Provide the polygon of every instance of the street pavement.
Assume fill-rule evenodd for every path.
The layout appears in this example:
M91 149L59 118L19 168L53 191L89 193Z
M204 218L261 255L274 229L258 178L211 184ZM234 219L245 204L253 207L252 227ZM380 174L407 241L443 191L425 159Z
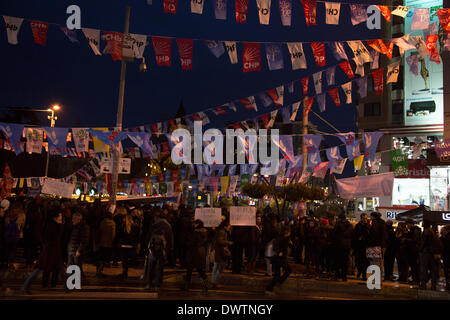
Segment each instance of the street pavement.
M351 274L346 282L304 277L304 266L292 263L293 273L282 286L276 286L273 295L269 296L265 294L265 287L271 278L265 275L261 267L253 276L245 273L239 274L233 274L228 270L223 274L218 289L211 289L205 294L202 289L198 275L194 273L192 279L192 285L189 291L180 290L184 282L185 270L177 268L165 268L164 284L159 293L145 291L145 284L140 278L143 268L129 268L129 278L125 280L119 278L122 271L121 267L105 268L105 278L96 278L95 273L95 266L88 264L84 265L84 274L81 285L81 290L74 290L69 293L64 290L61 283L55 288L41 288L41 278L36 279L31 287L31 295L23 293L20 289L30 272L24 269L19 265L16 270L2 271L0 273L3 288L0 292L0 299L15 300L93 300L97 299L104 300L114 299L151 300L157 299L166 300L244 300L276 299L281 300L378 300L382 299L395 300L450 300L449 293L443 290L443 283L439 283L439 291L419 290L417 286L392 282L383 282L381 290L369 290L365 282L356 279Z

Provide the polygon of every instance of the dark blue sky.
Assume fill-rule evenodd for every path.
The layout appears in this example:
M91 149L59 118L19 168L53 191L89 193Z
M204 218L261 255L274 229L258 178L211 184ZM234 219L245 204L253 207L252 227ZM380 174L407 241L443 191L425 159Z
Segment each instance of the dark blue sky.
M281 26L277 0L272 0L271 25L260 25L255 0L249 0L248 22L244 24L235 22L235 0L228 0L227 21L215 20L213 1L206 1L202 15L190 14L190 1L179 0L177 15L163 13L163 0L154 0L150 7L145 0L2 0L0 6L0 14L51 22L64 25L67 19L66 8L72 4L80 5L82 12L82 27L123 32L126 3L131 5L130 33L204 39L278 42L293 41L325 41L376 38L377 32L369 31L364 23L355 27L351 25L348 5L343 5L339 26L325 25L324 4L318 3L318 25L307 28L300 0L293 0L292 27ZM95 56L81 32L77 32L81 44L72 44L56 25L50 26L46 47L34 43L29 23L24 21L19 34L19 45L8 45L3 18L0 22L0 69L2 73L0 89L0 107L18 106L33 107L45 107L56 102L64 106L56 125L65 127L78 126L115 126L121 62L112 60L110 55ZM187 113L196 112L269 89L324 69L316 67L309 45L305 50L308 60L308 69L293 71L286 46L283 46L285 69L269 72L264 48L261 48L262 60L262 71L244 74L242 70L242 47L238 45L239 64L231 65L227 53L216 59L200 40L194 43L194 69L190 71L181 71L176 43L172 41L172 67L157 67L152 45L151 39L144 53L149 69L146 73L139 72L139 61L128 63L123 126L130 127L152 123L174 117L182 99ZM355 131L356 108L354 104L337 108L328 96L326 112L320 114L343 132ZM247 112L242 106L238 113L233 115L236 122L257 116L255 112ZM301 99L300 83L296 84L294 95L285 95L285 105ZM334 132L312 114L309 119L323 131ZM338 64L326 47L327 66ZM337 84L344 83L346 79L342 72L336 75ZM260 106L261 113L271 111ZM318 113L318 108L315 103L312 109ZM102 40L101 49L106 45Z

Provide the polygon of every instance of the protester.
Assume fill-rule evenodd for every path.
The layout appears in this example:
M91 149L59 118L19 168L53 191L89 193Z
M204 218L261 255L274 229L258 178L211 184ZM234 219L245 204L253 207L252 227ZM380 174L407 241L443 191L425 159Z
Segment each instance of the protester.
M6 242L4 237L5 223L7 211L9 208L10 203L8 199L3 199L0 203L0 269L7 268L8 258L7 260L6 253Z
M397 227L395 235L398 243L398 249L396 257L398 265L399 278L397 279L399 282L406 283L408 278L408 273L409 269L408 264L408 259L407 236L408 230L405 222L400 222Z
M225 268L228 262L231 257L231 253L229 247L233 243L230 241L228 241L228 234L231 229L231 227L228 221L224 220L219 226L216 231L215 245L214 247L215 255L215 259L214 266L211 278L212 288L216 290L219 280L219 279Z
M421 231L419 227L417 227L412 219L409 219L406 221L408 229L406 237L407 258L413 285L414 284L419 284L419 253L421 237Z
M343 281L347 281L348 264L352 238L353 228L349 221L346 218L345 214L341 214L335 226L334 233L335 244L336 250L336 270L335 279L340 277Z
M428 282L429 278L431 278L431 290L436 290L437 283L439 275L439 264L441 249L436 232L432 227L431 222L425 220L423 223L423 230L421 242L420 247L420 284L419 288L422 290L426 290L426 285ZM427 273L430 272L430 275Z
M386 249L384 257L384 279L387 281L393 281L393 275L395 258L397 254L398 246L398 242L395 235L395 231L393 227L393 221L389 219L386 223L387 240L386 245Z
M135 224L133 217L130 213L125 214L127 215L122 215L122 219L119 222L119 226L117 236L120 255L122 262L122 274L119 276L124 279L128 278L128 271L131 261L136 255L136 248L138 241L139 230L139 226Z
M442 248L442 254L443 262L444 274L446 281L446 290L450 292L450 225L447 225L442 229L441 238L440 237Z
M24 248L26 260L26 265L29 269L33 268L33 265L38 257L42 242L42 235L43 219L41 209L39 205L35 199L28 204L27 211L26 220L24 230Z
M256 263L258 256L259 251L261 246L262 228L261 229L262 220L260 216L257 216L256 221L256 226L249 227L249 240L245 249L247 256L247 260L248 265L247 272L250 274L254 274L256 267Z
M89 240L89 235L90 231L89 228L84 221L81 212L75 212L72 216L72 229L71 231L67 249L68 253L68 266L72 265L76 265L83 271L82 265L85 257L88 246Z
M311 266L314 270L315 267L315 273L318 277L320 270L320 260L319 260L321 252L320 241L320 231L319 227L315 221L312 218L307 224L305 230L305 260L306 272L307 276L311 276Z
M98 231L98 248L99 246L98 254L97 277L104 277L103 272L104 266L109 263L112 258L113 248L116 236L116 225L112 217L111 212L107 211L104 218L101 220Z
M366 281L367 277L367 267L369 266L369 262L366 256L366 250L368 246L369 235L370 229L370 225L368 221L368 217L366 213L362 213L360 217L360 221L355 227L352 238L352 246L355 258L355 261L357 269L357 278L358 280L361 276L363 281Z
M380 269L381 272L383 272L384 260L384 254L386 249L387 241L387 233L385 221L381 219L381 214L378 212L371 212L371 224L369 232L368 243L368 254L367 256L371 265L377 265Z

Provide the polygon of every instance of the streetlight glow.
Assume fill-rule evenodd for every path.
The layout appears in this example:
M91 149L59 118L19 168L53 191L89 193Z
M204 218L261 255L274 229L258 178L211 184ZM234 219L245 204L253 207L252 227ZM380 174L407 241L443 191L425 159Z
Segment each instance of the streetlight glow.
M56 111L60 110L61 107L58 105L56 104L52 106L52 109Z

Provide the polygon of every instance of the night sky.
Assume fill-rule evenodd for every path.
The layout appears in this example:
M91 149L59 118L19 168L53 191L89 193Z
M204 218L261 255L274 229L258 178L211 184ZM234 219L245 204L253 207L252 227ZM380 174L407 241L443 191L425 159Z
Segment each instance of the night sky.
M67 19L66 8L73 4L80 5L82 12L82 27L122 32L124 27L126 3L131 5L130 33L201 39L278 42L326 41L377 38L378 31L369 31L364 23L352 27L348 5L341 6L340 26L325 25L324 4L318 2L317 13L318 26L307 27L300 0L293 0L292 27L286 27L281 24L277 0L272 0L270 25L260 25L255 0L249 0L247 24L236 23L234 0L228 0L227 21L215 20L213 1L206 0L202 15L191 14L189 0L179 0L177 14L173 15L163 11L163 0L153 0L153 5L148 5L146 0L127 1L123 0L51 0L2 0L0 6L0 14L49 22L64 25ZM19 45L8 45L3 18L0 22L0 69L2 73L0 91L0 108L13 106L45 108L54 103L59 103L63 108L56 125L67 127L114 127L116 118L120 70L120 61L114 62L110 55L95 56L80 29L78 33L79 44L73 44L56 25L50 26L45 47L35 44L29 23L25 20L18 35ZM315 65L310 45L305 48L309 69L292 71L288 48L283 44L284 58L284 70L268 71L264 47L261 47L262 63L262 72L242 73L242 45L238 44L238 64L232 65L226 52L218 60L201 41L194 41L194 67L192 71L182 71L174 38L172 44L172 67L157 67L153 48L150 38L144 54L149 70L144 73L139 71L140 59L128 64L127 68L123 126L127 128L143 125L173 118L182 99L187 113L197 112L263 91L301 78L337 63L326 45L326 67L319 68ZM354 104L336 107L329 96L326 111L321 115L343 132L356 131L357 112ZM257 113L238 106L239 112L225 116L211 124L220 128L226 120L236 122L256 117ZM301 99L301 84L297 81L294 94L285 93L285 106ZM335 132L315 116L310 114L310 120L322 131ZM336 83L341 84L347 81L343 72L336 70ZM259 114L272 111L258 103ZM319 113L318 107L315 102L312 110ZM338 140L334 138L330 145L339 144ZM101 52L107 43L101 41ZM315 92L310 82L310 94ZM341 102L346 100L341 90ZM208 113L212 121L217 118ZM353 102L358 97L354 91Z

